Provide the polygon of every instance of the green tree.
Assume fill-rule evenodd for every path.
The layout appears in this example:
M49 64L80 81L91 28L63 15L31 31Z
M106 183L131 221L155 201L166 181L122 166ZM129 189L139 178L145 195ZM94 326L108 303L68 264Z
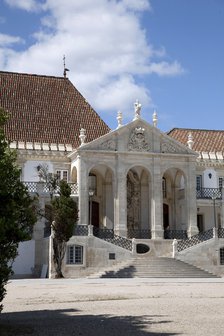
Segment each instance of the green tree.
M20 170L16 163L16 152L10 149L4 133L4 126L8 118L8 116L4 110L0 107L0 303L1 303L6 293L5 287L9 278L12 273L12 269L11 265L16 256L19 242L30 239L31 237L33 226L36 221L35 200L31 198L26 188L20 180ZM0 304L0 313L4 305Z
M63 180L59 182L59 196L55 196L51 199L51 203L46 206L46 217L50 222L52 227L53 233L53 261L56 273L55 278L63 278L62 269L62 263L65 255L67 242L73 234L73 230L78 218L78 210L76 202L71 198L71 189L67 182Z

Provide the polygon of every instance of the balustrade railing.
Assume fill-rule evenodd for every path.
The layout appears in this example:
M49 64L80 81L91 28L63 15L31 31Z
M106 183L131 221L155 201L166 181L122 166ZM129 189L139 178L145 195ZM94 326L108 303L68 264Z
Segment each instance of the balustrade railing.
M86 225L77 225L74 227L73 234L73 235L78 236L88 236L88 226Z
M185 249L193 246L208 240L213 238L214 234L214 232L213 228L204 232L198 233L199 234L193 236L190 238L185 239L177 242L177 251L179 252Z
M196 190L196 197L199 199L210 199L214 198L220 200L222 199L222 190L218 188L201 188Z
M147 229L128 229L127 237L130 239L134 238L139 239L151 239L151 230Z
M103 229L95 227L93 227L93 235L98 238L102 239L113 244L126 249L132 251L132 241L126 238L116 235L113 230L108 229L104 228Z
M218 228L218 238L224 238L224 228Z
M55 195L59 194L60 188L59 186L54 190L51 189L48 183L44 182L30 182L24 181L23 183L27 188L29 193L36 193L45 194L49 194L53 193ZM78 184L76 183L68 183L71 189L71 196L78 195Z
M185 230L164 230L164 239L187 239L187 231Z

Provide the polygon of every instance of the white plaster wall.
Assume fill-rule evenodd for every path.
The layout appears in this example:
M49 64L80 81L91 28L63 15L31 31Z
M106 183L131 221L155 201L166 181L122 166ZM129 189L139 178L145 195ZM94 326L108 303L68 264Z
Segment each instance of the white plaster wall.
M217 182L218 184L217 178L217 174L215 170L211 168L210 169L206 169L203 174L203 187L206 188L216 188L218 187ZM209 178L209 174L211 174L211 178Z
M39 180L39 179L37 171L37 166L40 165L48 165L49 171L51 173L53 173L53 164L49 161L26 161L23 168L23 181L30 182L38 182Z
M35 241L33 240L29 240L31 241L27 241L19 243L18 251L18 255L15 260L12 267L15 276L18 275L32 275L32 271L34 267L35 261Z

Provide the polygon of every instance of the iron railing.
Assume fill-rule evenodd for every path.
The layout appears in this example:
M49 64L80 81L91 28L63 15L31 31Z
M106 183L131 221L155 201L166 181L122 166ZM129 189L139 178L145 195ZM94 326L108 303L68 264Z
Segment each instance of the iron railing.
M185 230L164 230L164 239L185 239L189 238L187 236L187 231Z
M132 241L126 238L116 235L113 230L108 229L104 228L103 229L95 227L93 227L93 235L98 238L102 239L115 245L126 249L132 251Z
M22 183L26 186L29 193L36 193L45 194L49 194L54 193L52 194L56 195L59 193L60 189L59 185L56 189L52 191L48 183L44 182L29 182L25 181ZM78 184L76 183L68 183L71 189L71 196L78 195Z
M224 228L218 228L218 238L224 238Z
M219 188L201 188L196 190L196 197L199 199L212 199L214 198L220 200L222 199L222 190Z
M209 240L213 238L213 228L204 232L198 233L199 234L193 236L190 238L185 239L177 242L177 251L179 252L185 249L193 246L203 242Z
M132 239L132 238L141 239L151 239L151 230L147 229L128 229L127 238Z
M73 232L73 235L78 236L88 236L88 226L86 225L75 225Z

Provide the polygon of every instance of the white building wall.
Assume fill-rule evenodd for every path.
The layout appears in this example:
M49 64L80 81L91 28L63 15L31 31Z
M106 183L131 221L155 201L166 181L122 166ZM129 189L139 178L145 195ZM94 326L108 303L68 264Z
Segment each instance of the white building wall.
M22 177L23 181L30 182L38 182L39 180L37 169L37 166L40 165L47 165L49 169L49 173L53 173L53 166L52 162L48 161L26 161L23 168Z
M216 171L212 168L208 168L210 169L206 169L203 174L203 182L204 182L203 184L204 188L216 188L218 187L217 183L218 183L217 179L217 175Z
M12 268L14 272L14 276L25 275L32 275L35 263L35 241L33 240L29 240L31 241L27 241L19 243L18 251L18 255L15 260L13 264Z

